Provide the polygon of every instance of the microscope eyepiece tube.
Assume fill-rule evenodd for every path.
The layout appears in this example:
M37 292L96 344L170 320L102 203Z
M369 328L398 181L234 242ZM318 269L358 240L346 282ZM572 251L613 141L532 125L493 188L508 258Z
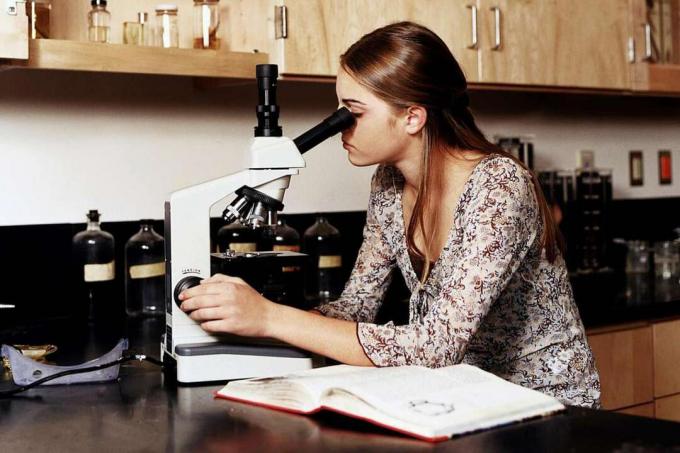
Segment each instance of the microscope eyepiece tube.
M269 64L256 65L256 73L258 88L258 103L256 110L258 120L258 124L255 128L255 137L282 137L282 129L278 123L279 113L276 97L278 70L277 65Z
M293 140L300 153L303 154L320 143L332 136L354 125L356 120L353 114L347 108L342 107L318 124Z

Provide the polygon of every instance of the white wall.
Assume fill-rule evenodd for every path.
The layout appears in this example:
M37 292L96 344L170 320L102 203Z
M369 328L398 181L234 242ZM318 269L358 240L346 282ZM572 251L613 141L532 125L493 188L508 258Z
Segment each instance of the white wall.
M145 217L162 218L164 199L170 191L241 169L255 122L256 89L253 82L211 90L196 90L191 79L186 78L12 70L0 73L0 225L82 222L87 209L98 208L106 221L133 220ZM680 100L592 96L498 93L473 93L472 104L482 127L489 135L534 133L538 165L543 168L574 168L576 150L595 149L597 165L614 169L615 198L639 198L661 196L680 196ZM372 168L351 167L337 137L305 155L308 167L295 177L285 199L287 213L365 209ZM286 135L294 137L330 113L337 105L333 85L292 83L280 84L281 121ZM645 151L645 187L628 187L628 150L640 149ZM660 149L673 150L674 185L659 187L655 152Z

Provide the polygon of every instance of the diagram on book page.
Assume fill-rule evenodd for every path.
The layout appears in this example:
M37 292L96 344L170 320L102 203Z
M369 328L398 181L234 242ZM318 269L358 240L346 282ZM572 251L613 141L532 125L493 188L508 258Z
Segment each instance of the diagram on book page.
M416 400L408 401L408 408L414 412L424 415L431 416L439 416L452 413L455 409L453 404L440 402L430 401L426 399L420 399Z

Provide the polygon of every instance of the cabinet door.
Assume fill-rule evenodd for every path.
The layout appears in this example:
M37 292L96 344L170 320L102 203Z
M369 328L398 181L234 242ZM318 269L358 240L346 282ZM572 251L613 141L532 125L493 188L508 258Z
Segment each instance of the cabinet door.
M339 57L349 46L365 34L377 28L397 21L408 20L420 23L430 28L445 41L471 81L477 80L477 50L466 47L470 44L472 31L471 10L465 6L477 0L429 0L421 3L411 0L279 0L279 4L286 7L286 38L276 38L274 53L284 75L336 76Z
M651 418L655 417L655 403L647 403L645 404L639 405L623 409L616 410L615 412L620 413L645 417Z
M655 380L654 391L656 397L666 396L672 394L680 393L680 320L676 320L667 322L655 323L653 327L654 357L654 376Z
M680 394L661 398L655 400L655 410L656 418L680 422Z
M606 333L589 335L588 340L594 355L601 382L601 401L604 409L617 409L653 401L653 369L652 336L651 327L645 327Z
M630 64L628 60L629 18L628 0L480 0L481 35L480 48L480 81L489 83L543 85L596 88L625 89L630 87Z
M0 2L0 59L28 59L28 18L25 12L25 8L24 3L18 3L14 14L10 14L5 9L9 4L4 2Z

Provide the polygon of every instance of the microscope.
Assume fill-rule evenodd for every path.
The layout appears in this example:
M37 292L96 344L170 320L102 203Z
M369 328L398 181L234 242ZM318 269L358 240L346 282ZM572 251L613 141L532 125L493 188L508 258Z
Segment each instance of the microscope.
M276 224L278 211L283 209L283 197L292 176L306 165L301 155L328 138L352 126L355 121L354 117L345 107L340 109L309 130L293 140L282 135L282 128L278 125L279 109L276 99L278 66L265 64L256 66L258 91L257 124L250 148L250 161L249 168L220 178L173 192L165 205L166 327L161 346L164 364L175 367L178 383L194 383L276 375L312 368L312 358L309 353L272 339L258 339L227 335L210 335L179 308L179 293L199 284L201 280L225 269L224 262L237 262L245 260L257 267L259 261L269 256L294 260L298 254L291 252L237 252L229 250L225 253L210 254L210 207L235 193L235 199L224 209L223 218L227 224L239 221L253 229Z

